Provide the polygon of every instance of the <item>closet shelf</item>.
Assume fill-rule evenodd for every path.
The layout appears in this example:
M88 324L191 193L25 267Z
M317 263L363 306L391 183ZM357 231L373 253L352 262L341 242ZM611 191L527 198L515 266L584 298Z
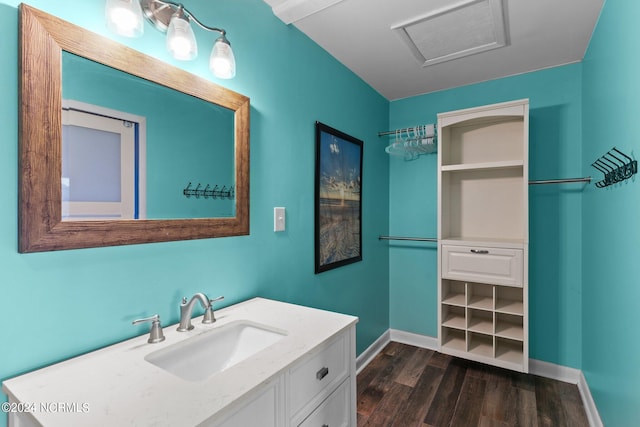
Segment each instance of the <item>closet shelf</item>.
M474 163L462 164L442 165L440 169L444 172L483 170L503 169L514 168L522 168L524 163L522 160L515 160L511 161L502 161L494 162Z

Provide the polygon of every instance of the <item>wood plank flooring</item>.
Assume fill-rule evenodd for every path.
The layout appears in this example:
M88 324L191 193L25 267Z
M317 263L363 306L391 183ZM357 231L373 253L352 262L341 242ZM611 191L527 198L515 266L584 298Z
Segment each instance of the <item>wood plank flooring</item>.
M391 342L357 376L357 404L358 427L487 427L491 426L562 427L587 427L588 421L577 386L537 376L523 374L460 359L422 348Z

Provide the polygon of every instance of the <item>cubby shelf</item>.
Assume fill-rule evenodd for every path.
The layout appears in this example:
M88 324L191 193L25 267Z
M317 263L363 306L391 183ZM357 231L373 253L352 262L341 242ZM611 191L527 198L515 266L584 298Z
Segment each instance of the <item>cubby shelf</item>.
M449 294L445 298L444 297L442 302L446 304L458 306L465 306L465 298L464 294L460 295L461 294Z
M440 138L438 157L438 217L439 343L442 351L453 355L528 373L528 100L516 101L438 114L438 134Z
M498 322L496 325L496 336L516 340L523 341L524 337L523 331L523 327L522 323L514 323L508 322L502 323Z
M443 322L443 326L450 328L461 329L459 330L464 330L466 329L465 322L465 318L463 317L450 316L448 317Z
M496 303L496 309L495 307L496 312L508 313L509 314L523 315L524 309L522 301L504 300L497 300Z

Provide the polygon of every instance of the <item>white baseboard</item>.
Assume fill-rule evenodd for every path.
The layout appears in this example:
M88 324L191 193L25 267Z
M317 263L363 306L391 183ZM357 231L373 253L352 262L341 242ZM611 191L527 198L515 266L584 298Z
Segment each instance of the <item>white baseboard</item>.
M587 383L582 371L577 369L554 364L539 360L529 359L529 370L531 374L540 376L577 385L586 413L590 427L604 427ZM358 373L368 365L373 359L388 343L392 341L432 350L438 350L438 342L437 338L394 329L389 329L379 337L376 341L357 357L356 364Z
M373 359L391 340L390 337L390 330L385 331L381 336L356 358L356 373L359 374Z
M601 419L598 411L589 388L588 384L584 375L582 371L580 371L580 376L577 385L580 392L587 416L589 423L590 427L605 427Z
M582 371L581 370L534 359L529 360L530 373L536 375L577 385L589 423L589 427L604 427L587 383Z
M581 373L581 371L577 369L554 364L549 362L532 359L529 360L529 373L540 376L573 384L578 384Z
M392 341L433 350L438 350L438 343L437 338L427 336L393 329L388 329L364 351L356 358L356 372L360 373L387 344Z
M411 345L422 348L433 350L438 350L438 339L433 337L422 335L404 331L394 329L390 329L391 341L399 342L399 343Z

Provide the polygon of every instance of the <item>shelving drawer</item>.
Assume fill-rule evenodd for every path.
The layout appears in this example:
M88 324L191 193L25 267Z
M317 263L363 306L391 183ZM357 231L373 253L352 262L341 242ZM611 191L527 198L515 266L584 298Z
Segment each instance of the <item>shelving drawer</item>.
M523 287L523 251L519 249L510 249L485 247L442 245L442 277L449 279L487 283L518 287Z
M290 407L293 415L317 397L319 401L324 398L341 382L348 376L348 348L347 335L343 334L314 356L295 367L290 372Z
M349 401L349 381L344 381L312 414L299 425L299 427L317 427L321 426L342 427L347 427L349 424L349 410L350 406Z

